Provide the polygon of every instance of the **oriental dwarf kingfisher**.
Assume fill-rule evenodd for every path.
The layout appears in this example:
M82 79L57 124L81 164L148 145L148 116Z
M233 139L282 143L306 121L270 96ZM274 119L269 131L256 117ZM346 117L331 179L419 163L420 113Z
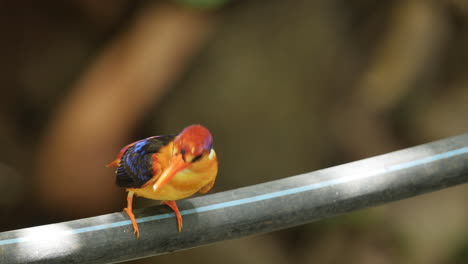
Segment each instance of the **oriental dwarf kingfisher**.
M135 195L155 200L160 200L174 211L177 220L178 232L182 232L182 217L175 201L188 197L198 192L206 193L213 187L218 169L218 162L213 146L212 136L208 129L200 125L192 125L187 127L178 135L171 135L155 136L140 140L125 146L114 161L107 165L107 167L116 167L116 184L121 187L125 187L127 192L127 207L123 208L131 220L135 235L139 238L140 232L132 208L133 195Z

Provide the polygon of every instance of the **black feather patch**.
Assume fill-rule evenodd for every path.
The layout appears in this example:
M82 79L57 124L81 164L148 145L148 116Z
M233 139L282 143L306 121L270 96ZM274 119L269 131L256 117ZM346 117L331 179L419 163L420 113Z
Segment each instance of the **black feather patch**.
M152 155L156 153L174 139L176 135L166 135L164 136L152 137L140 141L126 150L121 159L119 167L117 168L116 179L116 184L121 187L134 188L138 188L140 187L153 177L152 164Z

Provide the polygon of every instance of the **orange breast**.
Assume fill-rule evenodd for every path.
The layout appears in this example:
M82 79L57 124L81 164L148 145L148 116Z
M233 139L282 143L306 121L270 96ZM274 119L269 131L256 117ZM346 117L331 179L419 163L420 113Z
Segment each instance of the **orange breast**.
M153 185L149 184L143 188L130 188L127 190L135 192L136 195L155 200L179 200L190 196L196 193L204 187L213 183L216 179L218 168L218 163L216 154L213 149L211 154L183 170L179 172L167 183L155 192L153 190ZM169 145L166 150L161 150L158 159L161 170L149 181L155 182L169 162L169 160L172 154L168 152L171 149Z

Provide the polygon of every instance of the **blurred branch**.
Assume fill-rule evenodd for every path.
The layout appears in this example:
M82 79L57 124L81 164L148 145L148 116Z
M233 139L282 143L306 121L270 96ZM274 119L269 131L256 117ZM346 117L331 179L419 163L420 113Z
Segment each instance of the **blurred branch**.
M39 151L38 178L38 189L40 197L45 206L73 217L93 214L111 206L117 191L110 171L103 168L105 164L114 158L118 150L122 146L148 109L161 101L167 90L171 87L207 37L211 27L210 16L185 9L175 5L157 6L153 4L141 9L135 20L129 26L127 31L121 33L93 62L73 88L71 93L58 110L55 116L51 121Z
M447 41L447 23L441 8L440 3L432 1L408 0L410 1L398 1L387 24L388 28L374 51L370 56L369 64L356 84L356 90L351 98L333 114L332 120L339 120L335 124L337 133L336 137L351 156L363 157L401 148L400 144L393 134L394 130L388 117L413 90L418 82L426 81L428 83L441 55L441 51ZM352 129L347 134L340 133L350 127L356 127L361 128L356 130ZM342 115L348 118L336 118Z
M355 97L357 104L368 108L374 112L385 112L395 107L408 92L413 88L416 81L429 71L427 69L437 58L443 43L447 38L447 24L439 5L430 1L410 0L408 1L399 1L399 5L395 10L389 23L390 28L375 52L372 56L369 68L363 76Z

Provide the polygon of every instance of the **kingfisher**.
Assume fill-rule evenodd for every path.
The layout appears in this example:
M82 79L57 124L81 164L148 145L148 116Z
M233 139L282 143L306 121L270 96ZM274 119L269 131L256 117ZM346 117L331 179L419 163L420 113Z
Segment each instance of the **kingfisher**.
M174 211L177 221L178 231L181 232L183 226L182 217L175 201L189 197L198 192L203 194L211 190L215 182L218 170L218 163L216 154L213 148L213 139L209 130L201 125L190 125L182 130L178 135L171 135L153 136L131 143L122 148L115 160L107 165L107 167L116 167L116 184L120 187L124 187L128 193L127 198L127 206L124 210L131 220L136 237L139 238L140 232L132 208L132 204L134 195L161 201Z

